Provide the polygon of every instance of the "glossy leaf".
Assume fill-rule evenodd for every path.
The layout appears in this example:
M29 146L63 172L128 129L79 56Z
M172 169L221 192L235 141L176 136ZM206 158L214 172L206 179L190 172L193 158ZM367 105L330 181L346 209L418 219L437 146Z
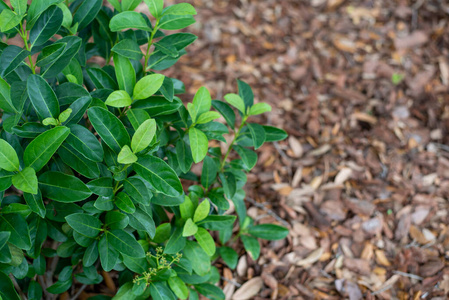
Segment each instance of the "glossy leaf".
M2 139L0 139L0 169L4 169L4 170L12 172L13 171L18 171L20 167L19 162L19 160L16 152L14 148L6 141Z
M265 131L262 125L255 123L247 123L254 145L254 148L257 149L261 147L265 141L266 137L265 135Z
M136 211L136 208L132 201L127 194L121 192L117 194L115 198L115 203L118 208L127 213L132 214Z
M169 165L159 158L149 155L139 158L137 162L132 165L137 174L147 181L159 192L164 194L168 196L176 197L180 195L183 191L181 183L178 177L175 172L171 169Z
M225 100L231 105L238 109L241 113L245 114L245 104L243 100L239 95L235 94L228 94L224 96Z
M182 29L191 25L195 23L195 19L190 15L164 15L161 19L160 21L159 28L167 30L177 30Z
M29 167L27 167L13 176L12 179L12 184L18 189L26 193L35 194L39 193L38 192L38 181L37 179L36 172L33 168Z
M134 237L122 230L116 229L106 232L106 234L108 241L111 245L114 248L120 253L133 257L139 258L140 257L145 257L145 253L142 247L136 240Z
M184 225L183 229L183 233L181 234L185 237L188 237L193 235L197 233L198 229L198 227L193 221L191 218L189 218Z
M204 159L202 170L201 179L201 183L205 188L209 188L217 178L217 174L219 170L218 166L214 159L207 155Z
M195 238L201 247L209 256L213 256L216 252L216 248L214 240L210 234L207 230L201 227L199 227L197 232L195 234Z
M164 9L163 13L164 17L166 15L196 15L197 13L195 9L191 4L187 3L177 3L179 4L172 5Z
M37 214L42 218L45 218L45 212L46 212L41 192L38 190L37 194L24 193L24 198L27 204L30 208L31 210Z
M253 226L249 228L248 233L256 237L268 240L279 240L285 238L288 234L288 229L284 227L273 224L263 224L259 225Z
M154 137L156 133L157 128L156 123L154 119L148 119L140 125L133 136L133 137L131 141L131 147L134 153L137 153L143 150L149 146Z
M156 93L162 85L164 80L165 76L164 76L160 74L151 74L153 75L148 75L139 80L136 84L134 88L133 95L134 100L139 100L148 98Z
M5 214L0 216L0 231L10 232L11 234L8 242L17 247L21 249L28 250L31 248L31 243L29 230L28 225L24 217L18 214Z
M24 161L25 165L33 168L37 172L45 166L50 159L70 133L69 129L65 127L56 127L43 133L38 136L29 144L25 150L24 155Z
M122 90L117 90L119 91L115 91L109 95L105 103L108 106L120 108L129 106L132 102L132 100L130 96L126 91Z
M30 31L29 40L30 38L31 47L35 46L39 46L47 42L51 37L58 32L62 24L63 20L63 13L61 9L57 6L51 6L42 13Z
M50 199L61 202L75 202L83 200L89 197L92 193L84 183L79 179L73 176L58 172L51 171L43 174L39 177L39 186L44 196Z
M21 65L22 61L31 53L24 48L19 47L14 45L10 45L5 48L1 54L0 59L0 73L2 77L6 77L8 75ZM2 16L0 14L0 20L2 20ZM3 14L6 10L1 13Z
M19 300L21 299L17 293L11 280L9 276L2 272L0 272L0 296L2 299L15 300Z
M140 178L136 177L131 177L126 179L123 183L125 192L134 200L144 205L149 205L150 203L151 195L145 184Z
M113 54L113 58L117 80L120 89L126 91L130 95L132 95L134 86L136 85L136 73L129 59L118 54Z
M93 133L83 126L74 124L68 126L70 130L70 134L64 142L71 146L79 152L85 157L90 160L96 162L102 162L104 153L100 143Z
M27 88L29 97L33 106L36 110L39 115L42 119L53 117L53 118L57 118L60 112L59 107L59 103L55 93L47 82L41 77L37 75L31 75L28 79L27 84Z
M76 214L72 214L66 217L65 218L70 227L71 227L78 232L83 235L91 238L95 238L102 230L102 224L100 220L96 217L86 214L78 213Z
M12 102L10 94L11 94L11 89L9 84L0 77L0 109L5 110L3 111L11 113L15 113L18 111L17 110Z
M80 31L83 29L93 21L102 7L103 1L101 0L91 0L87 1L81 1L81 4L77 7L76 11L73 16L73 24L79 23L78 24L78 30Z
M151 15L157 18L161 15L163 8L164 3L163 0L144 0L144 1L148 7L149 11L150 11Z
M123 39L114 46L111 50L116 53L122 56L130 59L139 60L142 58L143 54L138 44L134 40L128 39Z
M111 20L109 25L112 32L121 31L127 29L139 29L151 32L152 30L147 24L144 18L140 13L132 11L125 11L127 12L122 12L114 16Z
M122 147L130 143L130 138L122 122L114 115L110 112L102 108L98 107L93 107L88 110L88 115L91 122L93 126L102 139L111 149L117 153L120 152Z
M222 101L214 100L212 102L212 106L224 117L228 125L233 129L235 128L235 114L231 107L226 103Z
M198 163L204 159L207 153L208 147L208 140L206 135L201 131L195 128L191 128L189 131L189 138L191 150L194 163Z

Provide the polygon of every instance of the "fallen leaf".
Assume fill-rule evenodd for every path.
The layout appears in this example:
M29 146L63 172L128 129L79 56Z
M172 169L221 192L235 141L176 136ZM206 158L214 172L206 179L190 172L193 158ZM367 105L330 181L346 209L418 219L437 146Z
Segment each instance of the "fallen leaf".
M263 281L261 277L254 277L242 285L234 294L232 298L234 300L245 300L250 299L255 296L256 296L263 286Z

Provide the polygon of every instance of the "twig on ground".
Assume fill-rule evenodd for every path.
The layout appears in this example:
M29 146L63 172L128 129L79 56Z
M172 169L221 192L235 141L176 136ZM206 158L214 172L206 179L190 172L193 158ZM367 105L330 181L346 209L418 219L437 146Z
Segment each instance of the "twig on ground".
M226 278L222 276L221 279L232 284L238 288L242 287L240 286L242 285L233 280L229 279Z
M85 283L84 285L80 287L76 294L72 297L71 296L70 300L74 300L78 299L78 298L87 286Z
M401 276L408 277L414 279L421 280L419 281L423 280L423 277L413 274L409 273L407 273L399 271L393 271L393 273Z
M273 217L279 222L283 224L285 226L289 226L289 223L280 217L272 210L268 208L264 205L255 201L254 199L247 197L246 196L246 200L255 206L259 208L264 210L267 214Z

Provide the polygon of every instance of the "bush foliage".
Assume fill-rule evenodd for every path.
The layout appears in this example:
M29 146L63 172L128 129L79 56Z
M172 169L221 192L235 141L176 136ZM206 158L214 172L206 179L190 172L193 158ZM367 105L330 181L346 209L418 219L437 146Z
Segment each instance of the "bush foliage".
M236 268L238 253L230 246L240 241L254 260L261 253L258 238L271 240L282 239L287 235L287 229L273 224L256 225L246 214L244 188L247 174L257 163L257 154L251 148L258 149L263 143L281 140L287 136L283 130L250 122L252 116L271 111L271 107L263 102L255 104L252 90L245 82L238 81L238 94L226 94L224 101L212 100L207 88L201 87L186 107L179 96L186 92L182 81L156 73L174 65L197 37L190 33L169 33L194 24L196 11L190 4L184 3L164 7L163 0L144 0L151 17L134 11L141 0L110 0L106 7L101 0L33 0L29 6L26 0L11 0L12 9L0 0L0 111L2 123L0 129L0 299L50 299L56 294L80 292L84 285L98 285L104 280L99 271L116 271L119 290L112 299L198 299L198 293L212 299L224 299L224 294L215 284L221 279L212 262L220 258L231 268ZM24 46L8 45L8 40L16 36L23 38ZM228 143L224 154L219 147L209 147L209 141ZM203 165L200 177L190 170L194 163ZM237 216L228 213L232 201ZM104 66L97 65L98 57L103 58ZM111 299L105 296L96 296L91 299ZM230 143L223 137L230 134Z

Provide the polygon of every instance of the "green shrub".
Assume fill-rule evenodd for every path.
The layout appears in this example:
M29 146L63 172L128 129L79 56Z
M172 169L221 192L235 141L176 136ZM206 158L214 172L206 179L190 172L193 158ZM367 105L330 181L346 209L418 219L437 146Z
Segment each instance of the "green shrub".
M227 94L224 101L212 100L208 89L201 87L186 108L178 96L186 92L183 82L154 72L169 68L186 52L185 48L197 38L191 33L168 33L194 24L195 9L189 4L183 3L165 7L162 0L144 0L153 18L134 11L141 0L108 0L115 9L104 6L102 0L83 1L33 0L28 7L26 0L11 1L12 9L0 0L0 30L4 41L16 36L24 40L24 48L0 42L0 111L2 123L0 129L0 298L10 300L25 296L29 299L50 299L51 294L76 293L84 285L99 285L104 278L98 272L115 270L118 276L119 291L113 299L186 299L198 299L198 292L212 299L223 299L223 292L215 285L219 280L218 270L210 264L220 257L231 269L236 267L238 255L230 246L239 239L254 260L261 253L258 238L275 240L284 238L288 232L286 228L269 224L257 225L246 215L244 187L247 173L256 165L257 155L251 148L259 149L263 143L281 140L287 136L283 130L248 122L252 116L271 111L269 104L254 102L252 89L245 83L238 80L238 94ZM223 154L220 147L208 147L211 140L227 143L223 135L230 134L234 137ZM203 164L200 177L191 172L192 164ZM238 217L224 213L230 208L229 200L233 202ZM105 58L104 67L92 62L93 57ZM210 234L218 230L217 241ZM227 125L216 120L222 116Z

